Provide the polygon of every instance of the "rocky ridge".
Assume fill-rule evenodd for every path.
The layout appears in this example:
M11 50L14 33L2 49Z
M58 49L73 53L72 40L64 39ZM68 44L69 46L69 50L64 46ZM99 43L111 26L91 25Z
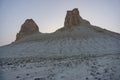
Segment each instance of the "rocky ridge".
M84 25L90 26L91 25L90 22L84 19L79 15L79 11L78 8L74 8L73 10L68 10L66 14L64 23L64 27L61 28L56 31L56 32L59 31L68 30L77 26ZM40 33L39 30L39 28L33 19L29 19L25 20L25 21L22 25L20 30L18 34L17 32L16 38L16 42L17 41L26 36L29 35L36 33Z

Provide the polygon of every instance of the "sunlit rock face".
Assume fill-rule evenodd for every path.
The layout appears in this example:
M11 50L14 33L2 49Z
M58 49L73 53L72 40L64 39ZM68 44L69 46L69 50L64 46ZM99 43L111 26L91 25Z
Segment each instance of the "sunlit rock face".
M90 25L90 22L84 19L80 16L78 8L74 8L73 10L69 10L67 11L64 23L64 27L67 28L69 28L79 26L82 24L83 25Z
M39 29L37 25L34 21L33 19L27 19L23 24L21 27L20 31L19 32L18 34L17 32L16 39L17 40L18 40L27 35L34 34L34 33L38 33L39 31Z
M65 15L64 27L63 27L55 31L58 32L56 31L61 31L72 30L74 27L74 29L78 27L85 26L92 26L89 21L88 21L85 19L84 19L80 16L78 8L74 8L73 10L67 10L66 17Z
M79 12L77 8L74 8L71 12L70 10L68 11L67 12L65 19L64 26L67 27L75 26L80 25L80 21L81 17L80 18Z

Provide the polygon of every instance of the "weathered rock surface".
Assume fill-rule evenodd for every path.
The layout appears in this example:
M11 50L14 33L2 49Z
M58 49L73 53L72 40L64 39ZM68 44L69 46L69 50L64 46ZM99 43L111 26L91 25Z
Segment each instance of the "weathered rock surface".
M79 11L78 8L74 8L73 10L68 10L65 18L64 24L64 28L69 28L77 26L80 26L81 24L84 25L90 25L90 22L84 19L79 15Z
M39 31L39 29L37 25L34 21L35 20L29 19L27 19L21 27L21 28L19 32L18 34L17 32L16 39L17 40L18 40L27 35L34 34L34 33L38 33Z
M75 8L71 11L67 11L67 13L65 19L64 26L67 27L75 26L80 25L80 21L81 17L80 18L79 12L77 8Z

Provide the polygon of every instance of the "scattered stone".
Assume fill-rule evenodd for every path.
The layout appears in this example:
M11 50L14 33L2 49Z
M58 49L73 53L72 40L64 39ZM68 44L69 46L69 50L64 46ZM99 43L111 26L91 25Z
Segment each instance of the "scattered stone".
M31 74L28 73L25 75L29 76Z
M61 78L65 78L65 76L61 76Z
M86 77L86 80L88 80L88 77Z
M16 76L16 78L20 78L20 76Z
M100 73L98 71L96 74L100 75Z
M36 78L33 80L47 80L44 78Z
M104 72L107 73L108 71L108 69L104 69Z
M101 78L98 78L98 80L101 80Z

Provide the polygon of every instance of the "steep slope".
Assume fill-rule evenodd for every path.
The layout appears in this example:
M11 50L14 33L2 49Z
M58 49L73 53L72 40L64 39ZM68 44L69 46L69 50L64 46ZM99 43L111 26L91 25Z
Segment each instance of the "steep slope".
M116 33L100 28L96 26L91 25L89 21L83 19L79 14L79 12L77 8L75 8L75 9L67 11L66 17L65 18L64 27L61 28L57 30L53 33L43 33L39 32L38 25L36 28L36 24L33 20L31 25L31 19L27 19L23 25L22 26L20 32L16 35L20 34L24 34L25 35L19 38L18 37L20 36L17 36L15 42L12 43L12 44L0 47L0 79L3 80L120 80L120 71L119 73L120 67L120 34ZM30 20L30 24L28 26L28 24ZM27 27L27 29L25 28L23 27Z

